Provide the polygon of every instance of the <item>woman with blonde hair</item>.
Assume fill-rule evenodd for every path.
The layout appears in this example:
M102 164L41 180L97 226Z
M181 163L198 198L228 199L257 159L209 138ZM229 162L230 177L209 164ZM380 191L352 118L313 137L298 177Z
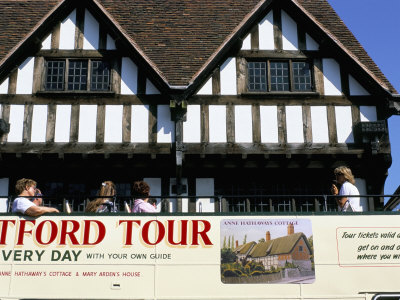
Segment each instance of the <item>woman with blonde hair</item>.
M103 198L98 198L88 203L87 208L86 206L85 212L100 212L98 213L107 212L116 212L115 204L114 203L112 198L116 196L116 191L115 184L111 181L104 181L98 193L98 196L105 197ZM110 196L110 198L104 198L107 196Z
M354 184L355 184L355 180L353 175L351 171L348 167L344 166L340 166L335 169L334 173L336 177L336 181L338 185L342 185L341 186L339 191L337 187L334 183L331 189L333 195L338 195L344 197L337 197L336 200L339 207L339 210L345 212L362 211L362 208L360 206L360 194L357 188ZM346 197L348 196L356 196L354 197Z

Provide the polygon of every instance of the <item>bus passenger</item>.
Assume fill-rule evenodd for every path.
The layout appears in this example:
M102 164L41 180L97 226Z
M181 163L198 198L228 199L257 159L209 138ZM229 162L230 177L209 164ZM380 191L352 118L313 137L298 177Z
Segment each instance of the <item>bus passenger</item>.
M133 207L132 212L136 213L139 212L156 212L156 210L155 205L148 203L150 192L150 186L144 181L136 181L133 185L132 193L135 200L134 203Z
M99 196L103 197L110 196L110 198L98 198L88 203L87 208L86 206L85 212L96 212L100 213L107 212L116 212L117 210L115 206L115 204L112 198L116 196L116 191L115 184L111 181L104 181L102 184L98 193L98 197Z
M360 205L360 194L357 188L354 184L355 184L355 180L350 168L343 166L335 168L334 173L336 177L336 182L341 186L339 191L335 184L332 185L331 191L333 195L339 195L339 196L343 195L344 197L337 197L336 199L339 209L339 211L346 212L362 211L362 207ZM351 196L353 195L357 197L346 197L347 196Z
M19 197L14 200L12 207L12 212L18 212L28 216L36 217L46 213L54 212L59 213L58 209L50 207L46 207L42 206L42 198L32 198L28 199L27 197L42 196L41 191L35 187L37 184L34 180L22 178L23 179L18 180L15 187L17 193Z

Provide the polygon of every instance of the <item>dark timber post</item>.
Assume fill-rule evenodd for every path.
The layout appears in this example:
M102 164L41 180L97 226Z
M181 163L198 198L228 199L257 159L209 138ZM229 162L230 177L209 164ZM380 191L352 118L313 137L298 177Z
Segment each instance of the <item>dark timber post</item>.
M185 189L182 183L182 172L184 156L184 150L185 152L183 141L183 123L186 119L187 105L186 101L171 100L170 103L171 115L173 120L175 124L175 147L176 169L176 195L179 196L183 194ZM178 197L176 202L177 206L177 212L182 212L182 198Z

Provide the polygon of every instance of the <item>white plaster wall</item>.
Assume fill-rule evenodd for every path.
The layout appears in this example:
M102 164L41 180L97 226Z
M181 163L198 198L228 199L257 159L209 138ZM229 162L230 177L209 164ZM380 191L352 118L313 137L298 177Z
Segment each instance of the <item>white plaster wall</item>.
M271 10L266 16L259 24L259 49L262 50L274 50L275 48L274 42L273 23L273 13Z
M153 83L148 79L146 79L146 94L150 95L159 94L160 94L159 90L155 87Z
M201 141L201 126L200 115L201 117L200 110L200 105L188 105L187 110L187 118L186 122L183 122L183 142L188 143L200 143Z
M196 178L196 196L210 196L214 195L214 178ZM215 212L215 199L213 198L197 198L196 201L196 212Z
M209 78L208 80L203 86L197 93L199 95L212 95L212 78Z
M71 105L57 105L56 110L55 134L55 142L64 143L65 143L69 142L70 138L70 134L71 112Z
M78 142L92 143L96 142L96 131L97 109L97 105L80 105L79 123Z
M209 108L209 141L212 143L226 143L227 141L226 124L226 106L224 105L210 105Z
M251 34L248 34L243 41L241 50L251 50Z
M171 119L171 115L169 105L158 105L157 108L157 142L160 143L169 143L174 142L175 138L175 130L174 123Z
M376 107L374 106L360 106L360 118L362 122L368 122L366 121L372 122L377 121L377 114Z
M45 50L50 50L51 48L51 40L52 34L49 34L42 42L42 48L40 49Z
M9 184L9 178L0 178L0 196L8 196L9 194L9 188L8 190ZM0 198L0 212L7 212L7 207L8 205L7 198Z
M328 129L327 110L326 106L310 106L311 110L312 142L315 143L329 143L329 133Z
M75 46L75 40L76 18L76 10L74 10L65 20L61 22L60 31L60 38L59 49L64 50L73 50Z
M302 106L286 106L286 115L287 137L287 142L290 143L303 143L304 141L303 123L302 110Z
M147 182L149 184L150 188L150 196L161 196L162 192L161 191L161 178L143 178L143 181ZM161 199L159 198L155 199L157 200L156 208L157 212L160 212L161 210Z
M363 96L370 95L370 93L363 87L361 85L353 76L349 75L348 80L349 78L349 85L350 95L359 96Z
M121 72L121 94L132 95L138 94L137 93L137 83L138 69L136 65L131 59L127 57L123 57L122 59Z
M84 27L83 48L83 49L88 50L94 50L99 48L99 24L97 21L90 12L86 9L85 8Z
M277 106L260 106L260 113L261 135L261 142L264 143L278 143L278 127L277 110Z
M359 191L360 195L367 195L367 192L366 183L365 179L359 178L355 178L355 185ZM369 211L368 202L368 198L364 197L360 197L360 206L361 210L359 211Z
M24 105L10 105L10 116L9 121L10 127L10 131L8 135L7 141L10 142L22 142L23 135L23 131L24 109Z
M177 199L175 198L170 198L170 203L169 212L177 212ZM188 198L182 198L182 212L188 212L188 202L189 204ZM172 186L175 185L176 185L176 178L170 178L170 195L172 196L176 196L176 194L172 193ZM187 178L182 178L181 181L182 184L187 186L187 192L188 190L188 183ZM180 195L181 197L188 196L188 194L186 193L184 193Z
M335 106L336 121L337 133L338 143L354 143L354 138L352 128L352 120L351 107L349 106Z
M33 81L34 59L33 57L29 57L19 66L18 70L17 83L16 90L16 94L32 94Z
M122 125L123 109L123 105L106 105L105 110L105 120L104 143L122 143Z
M8 94L8 88L9 82L9 78L6 78L0 85L0 94Z
M306 33L306 49L311 51L315 51L319 50L319 45L310 35Z
M236 95L237 93L236 72L236 58L231 57L227 59L221 67L220 72L221 96L222 95Z
M116 50L115 40L109 35L107 33L106 49L109 50Z
M235 108L235 142L238 143L250 143L253 141L252 136L252 116L251 105L236 105Z
M136 143L147 143L149 140L149 105L132 105L131 110L131 142Z
M32 125L31 138L31 142L40 142L42 143L46 141L46 137L47 119L48 106L46 105L33 105Z
M323 60L322 58L323 65L324 87L325 95L334 95L332 96L342 95L341 79L340 72L340 67L336 60L329 58L324 58Z
M283 50L298 50L298 41L297 28L297 24L286 12L282 10L282 44Z

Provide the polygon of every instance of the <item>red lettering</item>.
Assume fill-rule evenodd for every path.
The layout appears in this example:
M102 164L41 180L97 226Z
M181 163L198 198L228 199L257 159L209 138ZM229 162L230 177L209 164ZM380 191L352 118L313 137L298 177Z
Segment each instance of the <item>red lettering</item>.
M35 238L38 243L42 245L48 245L52 243L56 238L57 237L58 229L57 225L54 221L50 220L45 220L38 225L35 232ZM44 226L47 222L50 224L50 236L48 241L47 242L43 242L42 237L43 228Z
M194 245L199 245L198 238L200 235L205 245L213 245L208 236L207 237L207 232L211 229L211 225L209 221L203 220L194 220L192 221L193 225L192 242L191 244ZM204 224L204 229L201 231L199 231L199 224L200 222Z
M100 243L104 238L106 233L106 229L104 224L102 222L95 220L85 220L84 223L85 224L84 233L83 245L95 245ZM89 240L91 224L92 222L96 224L98 227L98 233L97 238L94 242L90 243Z
M72 244L73 245L79 245L79 243L75 235L75 233L79 230L80 226L79 222L75 220L63 220L61 221L61 225L60 240L59 245L66 245L66 238L68 235L70 240ZM72 224L72 228L69 232L68 230L68 223Z
M16 221L14 220L0 220L1 228L0 241L0 245L6 245L6 240L8 225L8 223L12 223L14 226Z
M18 234L18 240L16 245L23 245L23 241L25 234L31 234L32 236L32 228L31 230L25 231L25 226L27 222L29 222L33 224L33 226L36 222L36 220L20 220L20 224Z
M187 236L188 220L182 220L181 223L181 237L180 241L175 242L174 239L174 227L175 221L173 220L169 220L167 221L168 227L168 243L172 245L187 245Z
M141 221L139 220L120 220L119 223L119 225L126 223L126 233L125 238L124 245L132 245L132 224L135 223L140 226L141 225Z
M151 220L151 221L146 222L142 230L142 237L144 242L149 245L155 245L157 244L164 238L165 234L165 228L163 224L159 221L155 220ZM156 240L154 243L150 242L149 237L149 228L152 222L155 222L157 225L158 230L156 230L156 234L158 235Z

